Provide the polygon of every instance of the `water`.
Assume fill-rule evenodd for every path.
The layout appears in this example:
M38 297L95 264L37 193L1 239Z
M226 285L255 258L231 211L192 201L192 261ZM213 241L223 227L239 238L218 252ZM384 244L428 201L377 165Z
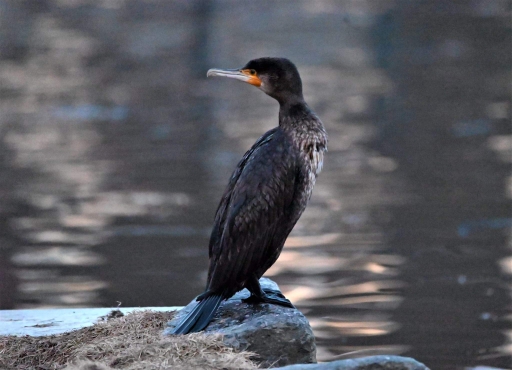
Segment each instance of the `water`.
M306 99L323 120L330 135L329 151L311 203L288 240L282 256L267 273L310 320L318 340L320 361L384 353L412 356L434 369L459 369L481 365L510 368L512 351L511 294L512 255L510 247L512 180L510 168L512 153L511 112L511 1L376 1L186 2L100 1L0 1L0 307L4 309L50 307L166 306L186 304L204 288L209 232L218 200L236 163L253 142L277 123L277 104L258 90L236 82L204 78L210 67L236 67L259 55L289 56L301 69Z

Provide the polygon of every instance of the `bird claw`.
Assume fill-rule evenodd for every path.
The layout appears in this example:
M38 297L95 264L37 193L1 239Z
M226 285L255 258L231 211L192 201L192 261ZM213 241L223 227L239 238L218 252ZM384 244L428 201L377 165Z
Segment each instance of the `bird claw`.
M264 295L260 296L255 295L251 294L248 298L242 299L242 302L252 304L266 303L278 305L291 308L295 308L291 302L278 290L267 289L263 289Z

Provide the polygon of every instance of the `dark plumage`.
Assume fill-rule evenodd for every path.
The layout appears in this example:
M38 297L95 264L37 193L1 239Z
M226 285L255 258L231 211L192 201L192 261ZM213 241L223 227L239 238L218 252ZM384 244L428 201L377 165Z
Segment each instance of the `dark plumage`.
M172 333L179 334L200 331L207 326L222 300L227 299L245 287L252 293L246 301L255 303L264 302L294 307L280 292L262 290L258 280L279 257L286 239L304 210L311 196L317 175L321 170L327 143L327 136L321 121L304 101L300 76L294 64L284 58L261 58L251 61L241 69L229 70L212 69L208 71L208 76L218 76L234 78L256 86L280 103L279 126L265 133L242 158L231 177L217 210L209 245L210 262L206 290L197 299L199 303L190 314L177 325Z

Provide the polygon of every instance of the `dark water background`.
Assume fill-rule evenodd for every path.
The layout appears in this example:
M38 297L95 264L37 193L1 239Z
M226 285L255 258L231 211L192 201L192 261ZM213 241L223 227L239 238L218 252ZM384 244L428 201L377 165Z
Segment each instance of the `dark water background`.
M459 369L481 365L510 368L512 352L511 158L512 2L507 0L428 1L268 1L0 0L0 309L54 307L131 306L182 306L203 290L207 265L207 242L215 208L230 174L240 157L260 135L277 124L277 104L258 90L236 82L204 78L209 67L238 67L259 56L285 56L295 61L302 73L306 99L323 120L330 136L329 151L311 203L290 237L281 258L268 273L311 322L317 336L319 361L383 353L413 356L434 369Z

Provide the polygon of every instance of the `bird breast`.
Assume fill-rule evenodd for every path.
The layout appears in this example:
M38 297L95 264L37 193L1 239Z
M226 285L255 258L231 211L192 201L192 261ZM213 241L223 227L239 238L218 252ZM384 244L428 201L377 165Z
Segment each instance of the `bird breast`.
M316 180L316 176L322 171L323 165L324 152L326 151L326 136L321 132L317 132L299 135L298 134L299 149L302 157L309 171L314 177Z
M323 166L324 148L320 147L319 143L312 143L307 146L307 150L306 154L309 160L311 167L311 171L314 173L315 177L322 171Z

